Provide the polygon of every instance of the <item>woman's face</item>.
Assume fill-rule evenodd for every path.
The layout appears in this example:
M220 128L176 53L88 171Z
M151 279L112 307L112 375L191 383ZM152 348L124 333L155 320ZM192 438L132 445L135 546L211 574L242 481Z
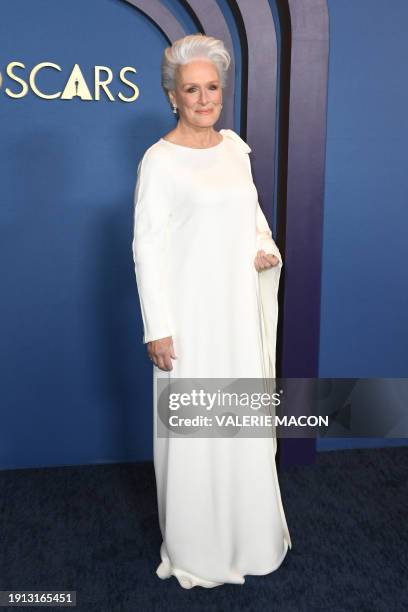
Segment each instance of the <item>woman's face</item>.
M176 91L169 92L172 103L175 103L178 109L180 120L191 125L202 127L212 126L218 119L221 111L222 91L219 75L215 64L207 59L195 59L187 64L179 66L176 76Z

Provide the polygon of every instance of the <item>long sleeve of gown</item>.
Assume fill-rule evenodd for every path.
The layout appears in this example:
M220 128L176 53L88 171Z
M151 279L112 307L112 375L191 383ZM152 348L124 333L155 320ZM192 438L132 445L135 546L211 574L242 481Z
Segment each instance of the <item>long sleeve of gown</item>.
M257 207L256 220L256 226L257 250L264 250L266 254L273 254L278 258L279 262L276 266L282 267L283 264L281 254L275 242L272 237L272 233L269 226L265 216L258 201Z
M167 233L170 220L170 191L159 160L146 153L138 165L134 201L134 226L132 248L136 279L144 330L143 343L173 335L166 296L166 255Z
M264 250L266 254L273 254L278 258L279 262L276 266L279 270L282 268L283 263L281 254L275 242L272 237L272 233L258 200L257 206L256 219L256 251L260 250ZM253 181L251 161L248 154L247 157L247 163L250 176L252 181Z
M258 200L256 215L256 253L259 250L264 250L266 254L274 254L278 259L278 263L274 266L259 271L258 275L262 317L262 327L264 331L264 352L266 367L266 376L271 379L276 377L276 347L278 316L278 294L281 271L283 264L282 256L275 242L272 237L272 233ZM252 176L251 164L248 156L249 168ZM274 439L275 449L276 454L276 439Z
M280 252L272 237L272 234L264 214L258 201L257 210L256 239L256 251L263 249L266 254L274 254L278 259L278 263L274 266L259 271L258 273L261 302L263 325L265 336L265 341L264 346L267 377L271 378L275 378L276 374L276 346L278 315L278 294L281 271L283 264ZM275 453L276 451L276 439L275 442Z

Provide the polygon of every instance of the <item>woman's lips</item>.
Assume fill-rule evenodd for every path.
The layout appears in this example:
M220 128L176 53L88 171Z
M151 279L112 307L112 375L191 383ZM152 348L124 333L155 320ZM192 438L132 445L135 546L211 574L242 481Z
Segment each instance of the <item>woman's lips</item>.
M207 114L213 111L211 110L213 109L207 109L209 110L201 111L196 111L197 113L202 114Z

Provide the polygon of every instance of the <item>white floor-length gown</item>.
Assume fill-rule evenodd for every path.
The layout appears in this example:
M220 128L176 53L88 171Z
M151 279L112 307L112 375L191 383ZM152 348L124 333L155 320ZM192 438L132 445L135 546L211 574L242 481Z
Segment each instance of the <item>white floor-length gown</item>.
M161 579L175 575L183 588L196 586L213 587L225 583L244 584L246 574L266 574L278 568L292 544L282 504L275 462L276 438L191 438L157 437L156 419L157 403L156 382L158 377L197 378L251 378L274 377L277 315L277 296L282 260L258 201L258 194L253 181L249 156L250 148L232 129L220 129L223 140L211 148L197 149L175 144L161 138L146 150L138 168L135 196L134 234L132 248L144 330L143 343L172 335L177 360L172 360L173 370L166 372L153 365L154 466L156 478L159 519L162 536L161 562L156 572ZM280 264L260 272L255 270L254 259L259 248L278 257Z

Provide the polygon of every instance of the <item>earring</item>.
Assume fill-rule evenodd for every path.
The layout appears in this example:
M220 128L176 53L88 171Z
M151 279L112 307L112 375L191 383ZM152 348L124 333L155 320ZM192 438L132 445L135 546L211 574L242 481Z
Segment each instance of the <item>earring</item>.
M177 107L174 103L173 105L173 113L176 114L177 112Z

